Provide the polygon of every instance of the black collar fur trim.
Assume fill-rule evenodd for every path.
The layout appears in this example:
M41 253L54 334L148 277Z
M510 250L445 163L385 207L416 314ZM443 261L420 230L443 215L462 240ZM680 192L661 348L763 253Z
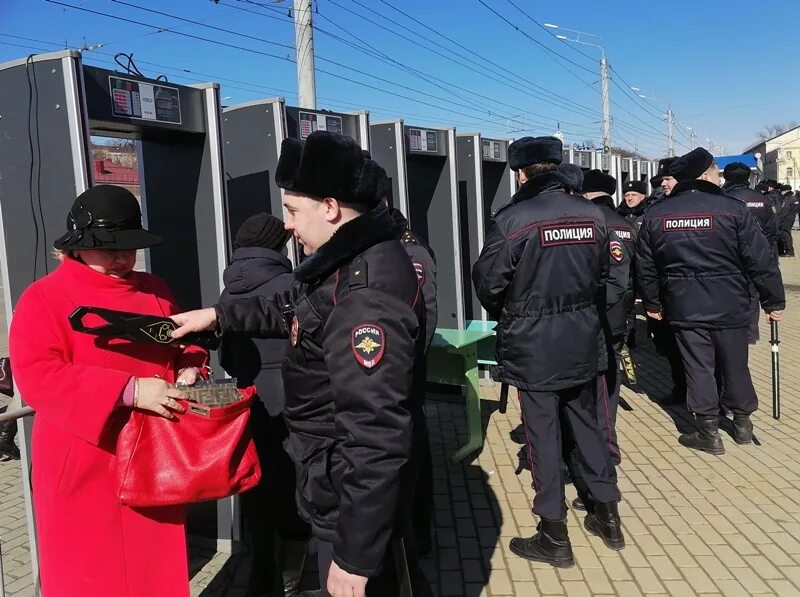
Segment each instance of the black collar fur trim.
M297 280L302 283L315 284L324 280L340 267L367 249L380 242L400 238L406 227L405 219L396 217L386 208L382 206L365 213L341 226L328 241L321 246L314 254L297 267L294 273Z
M512 203L514 203L531 198L543 192L551 190L564 190L566 186L564 179L559 173L554 171L544 173L527 180L517 192L512 199Z
M600 207L606 207L614 211L616 207L614 201L612 197L608 195L603 195L595 198L590 201L594 204Z
M699 179L692 180L678 183L673 189L669 196L674 197L681 193L688 191L693 190L714 194L722 194L722 190L718 185Z

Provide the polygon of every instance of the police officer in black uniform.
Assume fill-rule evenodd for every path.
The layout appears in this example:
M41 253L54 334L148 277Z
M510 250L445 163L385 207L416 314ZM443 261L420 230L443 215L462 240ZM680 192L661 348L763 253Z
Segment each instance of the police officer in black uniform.
M756 219L767 239L771 247L775 247L777 243L778 230L776 216L769 201L759 192L750 188L751 169L746 164L739 162L733 162L724 167L723 174L725 181L722 189L725 194L738 199L746 205Z
M756 286L762 307L771 320L780 320L785 303L781 276L765 236L759 232L756 220L742 202L724 195L719 187L719 171L711 154L701 147L677 159L671 166L671 173L678 181L669 198L646 212L637 244L636 266L637 286L648 314L655 319L664 319L674 327L687 374L689 410L696 416L697 432L681 435L679 440L682 445L714 454L724 454L724 446L718 432L719 397L715 372L720 374L725 391L723 401L734 414L734 440L742 445L752 441L751 413L757 409L757 399L748 368L747 326L749 321L750 281Z
M478 298L492 319L498 321L497 332L498 376L501 382L518 387L536 495L532 511L541 518L539 532L530 538L512 538L510 550L520 557L562 567L575 565L567 530L564 488L561 472L562 432L576 444L584 477L595 509L586 518L585 527L615 550L625 546L617 506L620 496L597 423L596 400L600 317L609 265L608 230L601 211L589 202L566 193L562 177L555 171L563 156L562 141L553 137L523 138L509 145L509 166L519 173L521 187L510 203L496 212L491 221L484 246L471 274Z
M623 183L622 187L623 199L616 211L632 226L638 227L648 202L647 191L647 185L646 181L630 180Z
M424 317L425 352L426 357L434 336L438 319L436 264L434 252L420 236L411 231L405 218L399 210L391 206L392 198L391 182L384 169L380 167L377 187L379 200L390 209L394 218L399 222L405 222L405 227L400 239L411 261L417 276L425 306ZM433 465L426 419L423 417L415 429L421 445L421 455L419 461L419 477L414 497L411 518L414 540L413 545L406 546L409 550L413 549L413 557L420 557L430 553L433 548L434 514L433 483ZM427 360L423 357L418 364L419 370L416 375L417 379L425 380L427 376ZM425 400L425 384L418 384L418 402L424 404ZM369 158L369 152L363 151L365 157Z
M337 597L397 594L397 581L381 571L391 570L392 536L404 526L416 479L414 425L422 415L421 405L415 404L418 361L423 356L425 339L419 323L423 318L418 279L399 238L406 226L378 202L378 165L364 158L358 145L349 137L319 130L303 141L284 139L276 174L277 184L285 190L286 227L292 231L308 257L295 271L295 296L234 300L174 317L181 327L174 335L213 328L263 337L288 334L289 344L283 366L286 395L285 417L290 434L285 447L297 466L297 504L318 542L318 557L322 592ZM287 310L294 312L287 330Z
M745 204L755 218L761 231L766 235L772 253L777 257L777 240L778 232L775 214L767 198L749 186L751 173L751 169L745 164L740 162L733 162L725 167L723 173L725 182L722 188L723 193L739 200ZM750 344L755 344L759 338L759 328L760 308L757 292L753 286L751 290L751 319L748 334L748 340Z
M793 192L791 185L785 184L779 186L780 197L780 206L778 216L779 233L782 249L781 256L794 257L794 248L792 234L793 225L798 213L798 201Z
M621 355L629 320L633 314L634 300L633 277L634 246L636 233L631 225L615 211L614 199L611 195L616 192L617 182L615 178L599 170L590 170L584 175L583 195L601 210L611 231L609 252L610 270L606 293L606 316L604 320L604 333L608 358L604 382L599 385L600 398L598 403L601 428L606 439L612 462L618 466L622 460L616 433L616 422L621 386Z

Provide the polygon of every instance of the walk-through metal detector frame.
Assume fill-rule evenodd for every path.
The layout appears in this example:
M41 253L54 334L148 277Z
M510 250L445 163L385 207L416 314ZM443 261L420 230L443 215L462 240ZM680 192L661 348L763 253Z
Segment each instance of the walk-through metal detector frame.
M410 228L428 242L436 255L438 297L438 327L464 330L465 322L461 248L460 213L457 190L458 186L455 129L407 126L402 119L373 122L370 127L372 156L386 171L392 182L392 203L408 220Z
M495 211L510 201L516 189L515 173L509 169L507 156L510 140L504 140L483 138L479 132L456 135L456 149L460 214L462 273L465 318L467 322L471 320L487 320L487 314L478 301L471 279L471 268L478 258L485 241L485 235L489 220Z
M131 138L140 140L140 178L145 226L166 238L164 244L149 250L148 267L169 280L182 307L191 309L216 302L222 288L222 270L226 262L225 231L225 197L219 115L219 87L215 84L188 86L138 77L84 65L79 51L70 50L33 56L0 65L0 138L0 258L7 323L11 321L14 306L26 287L56 266L49 254L54 240L64 232L66 216L76 196L91 186L91 134ZM30 482L30 442L32 423L28 417L20 428L25 503L34 579L38 591L38 554ZM239 534L235 500L227 499L217 504L217 550L230 551Z
M370 150L369 115L367 111L344 113L287 106L283 97L252 101L223 109L223 130L229 225L229 248L240 225L250 216L263 211L285 220L281 189L277 186L274 175L280 153L281 142L286 138L304 139L315 130L329 130L347 135L356 140L363 149ZM296 246L290 242L290 258L297 264Z

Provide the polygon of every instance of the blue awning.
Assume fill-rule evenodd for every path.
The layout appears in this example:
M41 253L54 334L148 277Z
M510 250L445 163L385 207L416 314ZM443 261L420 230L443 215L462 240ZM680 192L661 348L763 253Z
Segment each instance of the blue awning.
M719 156L715 157L715 160L720 170L724 169L728 164L736 162L744 163L752 169L757 168L757 161L754 154L743 154L741 155Z

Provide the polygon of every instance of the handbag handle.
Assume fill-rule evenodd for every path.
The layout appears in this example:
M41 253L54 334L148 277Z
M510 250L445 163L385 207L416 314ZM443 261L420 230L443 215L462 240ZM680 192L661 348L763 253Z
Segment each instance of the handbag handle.
M161 344L176 344L195 345L210 350L218 348L221 338L212 332L191 333L178 340L173 339L171 335L178 327L171 319L162 316L146 315L88 306L79 306L68 318L73 331L97 336L117 338L138 342ZM104 323L94 326L87 326L83 320L88 315L95 315L102 319Z

